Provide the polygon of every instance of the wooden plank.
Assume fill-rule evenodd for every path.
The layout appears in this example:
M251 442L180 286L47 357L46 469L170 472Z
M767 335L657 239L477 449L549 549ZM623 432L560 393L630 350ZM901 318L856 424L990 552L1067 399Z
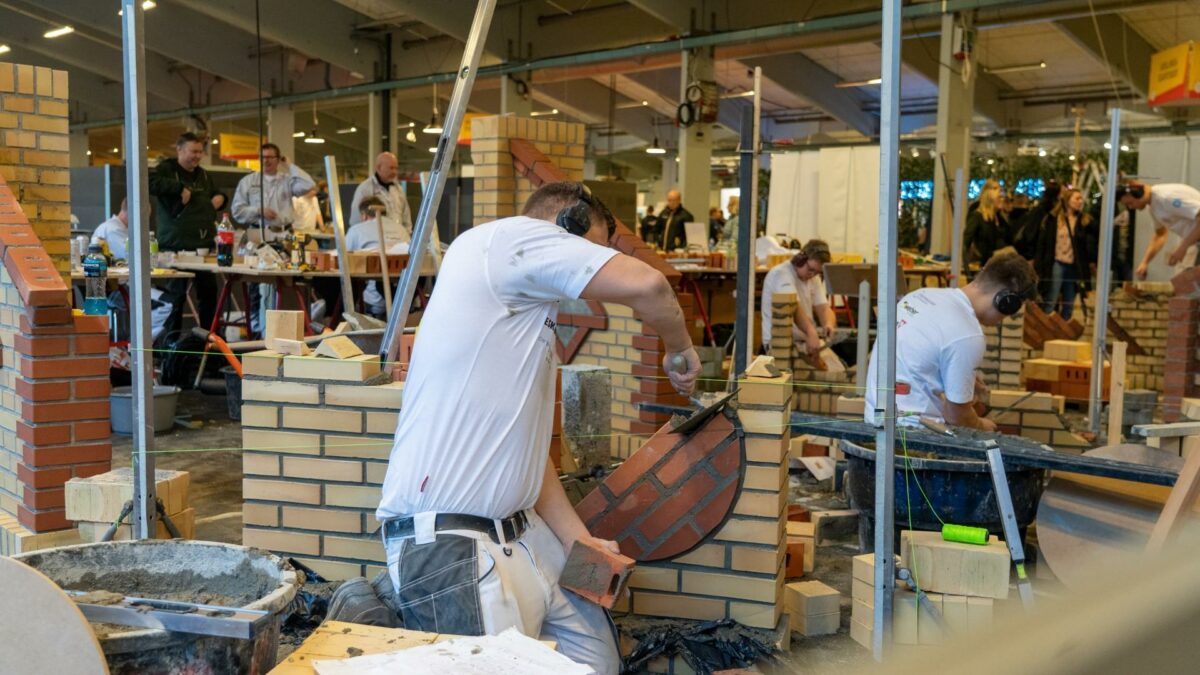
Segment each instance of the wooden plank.
M1126 355L1127 344L1122 341L1112 342L1111 373L1108 423L1107 430L1108 444L1114 444L1122 442L1122 423L1125 387Z
M1176 532L1183 523L1200 492L1200 452L1192 452L1187 459L1176 483L1170 494L1161 514L1152 531L1146 550L1148 554L1153 555L1160 553L1171 535Z
M1148 438L1153 437L1182 437L1200 434L1200 422L1182 422L1166 424L1151 424L1133 425L1131 429L1131 434Z

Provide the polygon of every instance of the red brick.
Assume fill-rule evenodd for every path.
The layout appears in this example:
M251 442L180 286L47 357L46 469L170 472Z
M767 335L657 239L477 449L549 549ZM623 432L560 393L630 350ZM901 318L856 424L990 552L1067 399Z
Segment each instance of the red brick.
M72 527L73 523L65 518L65 510L61 509L42 511L35 511L22 504L18 506L18 520L20 524L35 532L44 532L65 529Z
M52 382L33 382L24 378L15 378L15 390L18 397L31 401L39 402L48 401L61 401L70 399L70 381Z
M111 434L110 424L110 420L97 420L95 421L82 421L74 423L74 441L104 440L110 438Z
M616 540L629 535L627 529L630 522L645 512L652 505L660 499L661 494L652 481L643 480L630 491L618 496L617 508L609 512L598 521L590 524L588 529L597 537Z
M22 402L22 418L37 423L45 422L68 421L95 419L109 419L110 411L108 400L94 402L46 403Z
M793 504L789 504L787 510L787 520L793 522L811 522L811 514L808 508L801 505Z
M664 432L652 437L619 466L610 476L605 479L604 484L615 496L619 497L627 491L643 476L647 474L662 458L668 454L679 440L677 436Z
M576 505L576 512L582 522L586 525L602 513L607 508L610 503L609 497L604 490L598 489L594 489Z
M63 305L66 299L67 288L56 270L53 262L43 249L34 247L12 248L5 251L4 264L25 304L30 307L38 307L56 305Z
M659 560L677 556L694 547L708 532L698 533L693 522L682 527L670 536L667 540L643 554L639 560Z
M23 311L19 316L19 324L21 332L25 334L38 336L43 335L68 335L76 332L75 326L70 323L47 325L35 325ZM105 318L103 317L87 317L90 318Z
M33 445L51 445L71 442L71 424L44 424L30 425L24 420L17 420L17 435L19 439Z
M79 335L74 338L74 354L108 354L110 343L107 335L87 334Z
M692 434L684 446L674 451L670 459L656 471L656 475L664 486L670 487L700 467L708 457L711 450L729 435L729 424L726 419L724 424L715 424L711 422ZM732 447L738 448L735 442Z
M674 394L677 393L669 379L664 378L658 379L648 379L639 379L639 393L646 394Z
M18 334L14 338L14 347L18 354L41 357L46 356L66 356L70 350L70 343L67 337L32 337Z
M659 424L636 421L630 422L630 434L636 436L652 436L662 430L663 424Z
M661 350L663 347L662 341L658 338L643 336L645 335L634 335L632 338L632 345L635 349L652 350Z
M73 476L72 469L68 467L38 468L29 467L23 463L17 463L18 478L23 484L35 488L43 488L61 486Z
M23 491L23 500L24 504L35 510L39 510L65 508L64 488L60 484L57 488L43 489L35 489L25 485Z
M642 323L641 334L645 336L659 338L660 336L657 332L646 323Z
M1195 299L1200 291L1200 268L1193 267L1184 270L1172 277L1171 281L1176 297L1182 296L1191 299Z
M706 473L701 472L683 484L679 490L675 491L647 517L642 522L639 527L642 534L648 542L654 542L674 526L679 523L690 510L705 499L716 486L716 482Z
M36 379L98 376L109 374L109 361L107 357L69 357L65 358L31 358L22 360L21 372L24 377Z
M611 609L618 599L634 567L634 560L626 556L616 554L589 541L577 541L573 545L568 555L559 580L561 586L603 607Z
M638 420L645 423L664 424L670 421L671 415L643 410L638 410Z
M111 470L111 462L108 461L85 464L77 464L72 467L73 477L85 478L104 473L106 473Z
M71 308L61 303L47 303L41 306L26 306L23 312L35 326L58 325L69 325L72 320L72 313Z
M661 369L661 366L650 366L639 364L635 364L631 366L631 372L634 377L663 378L667 378Z
M804 443L802 450L802 457L813 457L828 456L828 446L809 443Z
M733 481L717 495L699 512L693 517L694 525L706 533L712 532L725 520L729 513L738 489L738 481Z
M27 224L5 224L0 227L0 255L1 257L8 248L16 248L34 246L40 247L41 243L31 227Z
M672 389L672 393L668 394L647 394L635 393L631 395L631 402L635 405L642 403L652 403L685 407L689 406L690 402L688 398L678 394Z
M658 367L661 363L664 356L662 353L655 351L641 351L639 354L639 362L643 365L654 366Z
M804 574L804 566L805 546L802 541L796 541L789 539L787 543L787 547L785 557L785 578L791 578L802 577Z
M112 461L111 443L101 443L99 444L83 444L43 447L22 446L22 455L24 463L33 468L40 468L50 466Z
M74 394L76 399L99 398L108 398L111 392L111 386L109 380L105 378L103 379L88 379L78 380L74 382Z
M734 438L716 457L711 460L710 466L722 477L726 477L739 470L742 463L742 452L741 443L738 439Z
M73 317L75 332L79 334L107 334L109 326L108 323L108 317L102 316L79 315Z

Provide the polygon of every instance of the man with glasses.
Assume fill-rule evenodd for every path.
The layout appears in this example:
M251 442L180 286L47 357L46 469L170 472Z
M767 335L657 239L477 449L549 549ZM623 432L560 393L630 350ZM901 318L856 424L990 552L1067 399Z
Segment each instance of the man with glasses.
M262 227L264 243L282 239L295 219L292 199L306 194L314 188L315 184L311 176L281 155L279 147L269 141L261 146L262 170L244 176L238 184L232 203L232 215L237 222L247 227Z
M812 239L790 260L779 264L769 270L764 280L760 307L762 331L761 338L765 351L769 351L772 319L772 300L774 295L794 293L799 298L793 324L793 338L798 342L803 342L805 352L812 358L819 354L822 339L831 335L836 326L836 318L829 302L822 276L823 266L832 260L828 243L818 239Z

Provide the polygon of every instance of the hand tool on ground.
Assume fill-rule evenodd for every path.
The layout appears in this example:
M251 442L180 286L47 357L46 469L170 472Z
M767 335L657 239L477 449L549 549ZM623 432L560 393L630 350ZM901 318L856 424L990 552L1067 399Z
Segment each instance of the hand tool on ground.
M925 416L921 416L920 419L921 424L931 431L953 437L956 435L951 428L945 424L931 417Z
M909 569L898 567L896 571L899 579L909 585L913 590L921 607L928 613L940 630L944 632L950 632L942 614L914 580L914 576Z
M132 500L127 500L123 506L117 518L109 527L101 537L101 541L106 542L112 541L118 528L123 522L132 512L133 508L133 504ZM166 528L169 534L174 538L182 538L181 534L171 519L166 513L161 499L156 499L156 512Z
M993 410L988 413L988 417L997 418L1013 410L1022 403L1034 396L1038 392L1030 391L1016 400L1008 406L998 411Z
M1003 461L999 447L990 447L987 451L987 458L993 482L996 500L1007 545L1016 568L1018 579L1018 590L1023 604L1026 610L1032 609L1034 602L1031 586L1025 570L1025 555L1017 523Z
M269 623L269 611L124 596L112 593L65 590L66 594L74 600L78 608L90 622L131 626L185 633L241 639L251 639Z
M377 228L377 233L379 246L378 254L381 271L385 304L385 317L390 317L392 309L392 296L386 249L386 243L383 225L383 214L385 210L383 206L373 206L371 208Z
M689 396L689 401L700 409L678 421L672 418L672 432L684 435L689 435L722 410L738 391L736 387L732 391L718 398L707 406L697 397ZM687 373L686 358L681 354L675 354L670 361L671 369L679 373Z
M345 243L345 230L340 198L338 175L335 158L331 155L325 157L325 165L328 184L329 204L333 222L333 228L338 257L338 270L340 275L342 296L342 316L355 330L376 329L385 328L387 324L373 317L353 311L355 306L347 251Z

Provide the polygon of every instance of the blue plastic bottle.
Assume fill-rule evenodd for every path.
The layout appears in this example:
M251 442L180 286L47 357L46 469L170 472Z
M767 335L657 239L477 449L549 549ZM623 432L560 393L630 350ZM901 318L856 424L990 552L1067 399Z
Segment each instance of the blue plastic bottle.
M85 295L83 311L88 315L107 315L108 310L107 293L107 275L108 263L101 246L93 244L89 248L83 262L83 266L85 278Z

